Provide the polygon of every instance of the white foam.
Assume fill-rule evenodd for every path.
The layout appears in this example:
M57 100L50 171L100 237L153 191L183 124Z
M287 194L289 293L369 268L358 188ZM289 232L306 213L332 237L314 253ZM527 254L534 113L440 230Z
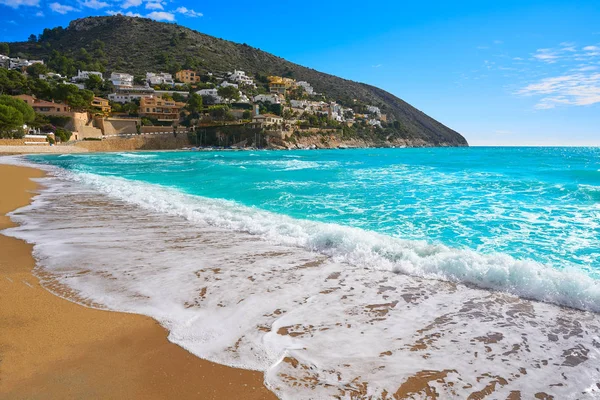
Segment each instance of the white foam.
M115 198L161 213L181 216L191 221L208 223L214 226L254 234L275 243L299 247L325 254L355 265L407 274L420 277L472 284L482 288L504 291L524 297L595 312L600 311L600 283L578 268L570 267L560 270L529 260L519 260L504 254L482 254L466 249L455 249L439 244L432 244L422 241L409 241L355 228L296 219L240 205L234 202L187 195L173 189L119 178L83 173L71 177Z

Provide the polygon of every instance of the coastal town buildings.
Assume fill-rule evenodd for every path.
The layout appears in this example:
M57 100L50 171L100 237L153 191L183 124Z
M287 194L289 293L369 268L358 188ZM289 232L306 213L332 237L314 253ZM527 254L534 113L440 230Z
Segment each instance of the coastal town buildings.
M176 102L172 100L166 100L162 98L154 97L144 97L140 99L139 115L142 117L157 119L159 121L179 121L181 109L185 106L185 103Z
M146 74L146 79L148 84L153 86L156 85L160 85L164 84L173 86L175 83L171 74L167 73L161 73L157 74L155 73L149 72L147 73Z
M269 85L269 89L270 93L276 93L284 95L286 94L288 89L295 85L296 81L290 78L285 78L277 76L268 76Z
M201 80L200 76L197 72L190 70L181 70L176 73L176 79L181 82L191 84L197 83Z
M239 88L238 84L231 83L227 81L224 81L218 86L223 87L230 87Z
M133 86L134 76L126 73L114 72L111 75L110 79L113 85L116 86Z

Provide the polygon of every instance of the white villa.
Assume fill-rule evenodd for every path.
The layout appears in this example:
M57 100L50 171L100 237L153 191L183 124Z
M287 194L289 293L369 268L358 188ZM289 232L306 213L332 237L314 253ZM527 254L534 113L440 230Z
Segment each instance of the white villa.
M8 61L8 65L10 69L18 69L30 66L37 63L41 64L45 63L41 60L31 60L23 59L16 57L18 58L9 58Z
M300 81L296 82L296 84L297 86L302 87L307 94L311 95L315 94L314 89L308 82L304 81Z
M216 104L217 103L222 103L223 99L218 95L218 91L214 88L209 88L211 89L203 89L196 92L198 95L212 97Z
M229 77L230 80L237 83L250 86L255 86L253 80L244 73L246 72L239 70L234 70L234 71Z
M218 86L223 87L233 87L238 88L238 85L236 84L230 83L226 81L224 81Z
M113 72L111 75L110 79L114 86L133 86L134 77L132 75L124 73Z
M52 72L49 72L45 74L39 74L39 79L45 80L52 79L62 80L66 78L64 77L60 74Z
M266 103L277 104L281 104L281 97L276 94L259 94L252 99L256 103L261 102Z
M167 84L173 86L175 83L173 78L171 74L165 73L161 73L157 74L155 73L149 72L147 73L146 74L146 78L147 82L151 85L156 85Z
M155 90L153 88L145 86L132 86L128 87L117 87L115 93L109 94L108 97L109 100L115 102L122 103L122 104L130 102L135 99L140 99L144 97L151 97L155 94Z
M104 81L102 73L97 71L84 71L78 70L78 74L71 79L72 82L78 82L87 80L90 76L95 75L99 77Z
M370 113L380 115L381 113L380 108L378 107L369 105L368 107L367 105L367 109Z

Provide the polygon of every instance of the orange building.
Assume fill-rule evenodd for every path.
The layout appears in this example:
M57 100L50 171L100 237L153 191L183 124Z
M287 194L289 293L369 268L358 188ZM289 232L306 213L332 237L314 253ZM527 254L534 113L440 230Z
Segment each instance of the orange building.
M162 121L178 121L180 117L180 113L185 104L185 103L176 102L172 100L167 100L155 97L142 97L140 101L139 115L142 117L153 118Z
M40 100L33 96L24 94L12 97L18 98L24 101L32 107L36 113L48 115L62 115L69 114L71 111L70 107L66 104L64 104Z
M111 111L111 107L108 100L98 97L94 97L91 104L93 108L94 107L99 109L105 114L109 114Z
M180 70L182 71L178 71L175 75L177 80L181 82L188 83L196 83L200 82L200 76L197 72L190 70Z

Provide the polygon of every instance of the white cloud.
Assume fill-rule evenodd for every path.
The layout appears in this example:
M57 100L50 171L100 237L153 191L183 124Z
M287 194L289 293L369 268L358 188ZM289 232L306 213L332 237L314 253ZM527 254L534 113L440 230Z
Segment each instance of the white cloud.
M538 109L549 109L554 108L558 105L568 105L585 106L600 103L600 73L577 73L566 75L549 78L545 78L535 83L530 84L517 92L518 94L528 96L540 95L544 97L534 106Z
M37 17L44 17L45 15L42 11L38 11L35 15Z
M35 6L35 7L39 6L40 0L0 0L0 4L8 6L16 9L20 7L21 6Z
M156 11L150 13L146 15L146 17L160 21L175 21L175 17L173 13L161 11Z
M74 7L68 5L64 5L56 2L49 4L49 8L53 11L62 14L66 14L69 12L76 11L80 11Z
M585 51L600 51L600 47L596 46L587 46L582 49Z
M117 11L111 10L109 10L105 12L109 15L122 15L132 17L142 17L142 15L138 13L134 13L130 11L128 12Z
M557 52L553 51L555 50L544 48L546 49L538 49L534 55L533 53L533 57L541 61L549 63L555 63L558 58L559 60L560 56Z
M142 0L125 0L125 1L121 6L121 8L126 9L132 7L137 7L141 5L142 4Z
M494 40L494 42L492 43L497 44L501 44L505 43L501 40Z
M379 68L383 65L382 64L378 64L376 65L372 65L372 68Z
M105 2L97 0L86 0L82 2L79 3L83 6L88 8L97 9L105 8L109 6L109 4Z
M204 15L191 9L187 9L186 7L179 7L174 11L177 13L190 17L201 17Z
M155 10L162 10L164 9L162 4L160 2L156 2L153 1L146 3L145 7L146 9Z

